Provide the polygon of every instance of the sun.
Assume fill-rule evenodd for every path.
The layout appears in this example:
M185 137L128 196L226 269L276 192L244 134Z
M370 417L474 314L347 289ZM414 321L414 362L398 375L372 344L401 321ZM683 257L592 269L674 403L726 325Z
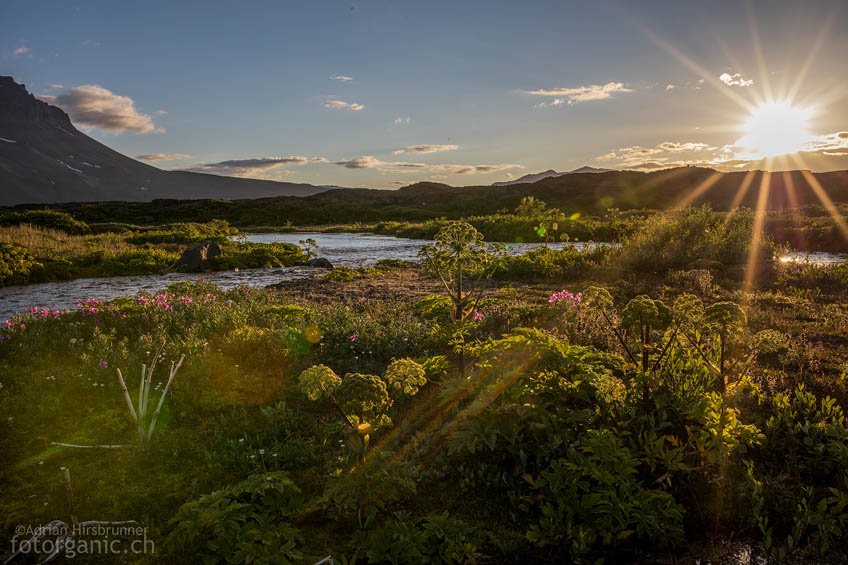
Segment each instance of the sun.
M807 128L807 123L810 113L808 109L793 106L784 102L770 102L757 107L750 115L743 127L746 135L736 143L747 153L764 158L795 153L801 150L809 135Z

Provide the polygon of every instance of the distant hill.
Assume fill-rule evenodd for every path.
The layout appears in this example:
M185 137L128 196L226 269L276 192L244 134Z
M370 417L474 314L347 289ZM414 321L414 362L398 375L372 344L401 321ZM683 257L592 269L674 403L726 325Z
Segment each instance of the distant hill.
M495 213L501 210L513 210L525 196L532 196L567 213L599 214L610 208L627 209L670 209L685 204L710 204L714 210L725 211L736 205L756 208L763 180L769 178L768 189L763 193L766 209L773 210L819 204L819 199L807 179L808 173L797 171L774 173L768 177L761 171L721 173L710 169L694 167L681 167L656 172L618 171L550 177L537 182L503 186L475 186L457 187L431 182L421 182L395 190L358 189L330 190L303 198L283 197L233 201L162 200L146 203L69 204L50 207L67 210L80 219L90 222L119 221L133 223L158 223L190 219L204 221L215 218L226 219L239 226L282 225L289 221L296 225L385 221L420 221L442 217L451 218ZM848 206L848 170L824 173L813 173L812 177L837 205Z
M7 76L0 76L0 198L0 206L14 204L101 201L147 201L164 198L189 199L238 199L283 196L305 196L324 191L329 188L302 184L230 177L179 171L165 171L127 157L98 142L76 129L65 112L32 96L25 87Z
M506 186L518 184L534 183L547 178L558 177L572 174L595 173L611 172L613 169L596 168L589 166L582 166L581 168L566 172L558 172L552 169L542 172L525 175L517 179L493 183L492 186Z

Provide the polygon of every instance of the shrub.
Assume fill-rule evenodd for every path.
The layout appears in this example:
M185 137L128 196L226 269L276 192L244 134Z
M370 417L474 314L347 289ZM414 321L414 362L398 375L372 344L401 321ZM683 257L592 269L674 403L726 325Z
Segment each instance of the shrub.
M222 247L222 255L216 257L211 261L215 270L223 270L274 267L289 267L301 263L306 259L302 249L295 244L285 243L262 244L256 243L238 243L226 242Z
M32 272L41 268L41 264L35 261L26 249L15 245L0 241L0 286L28 283Z
M274 564L299 562L304 556L301 550L302 538L300 530L290 524L300 508L300 490L283 472L254 475L239 483L204 496L181 507L170 523L174 527L166 541L166 546L173 557L183 561L190 554L193 561L216 562L222 559L230 563Z
M71 215L65 212L50 210L28 210L24 211L0 213L0 226L11 226L28 224L45 228L50 228L62 231L66 233L75 235L86 234L90 232L89 226L84 222L77 220Z
M463 521L450 517L448 512L428 516L415 520L407 512L394 512L392 518L368 535L366 556L370 562L378 563L387 562L395 564L400 563L428 563L461 564L475 563L478 556L476 548L471 542L474 529Z
M695 208L687 208L679 212L653 216L647 219L644 224L614 255L615 265L623 271L630 270L662 274L674 269L679 270L697 266L698 261L716 261L725 266L745 264L749 256L753 233L753 212L748 209L739 209L728 221L705 205ZM759 240L757 252L760 261L770 261L773 255L770 241L765 236Z
M182 244L189 244L196 243L206 240L213 240L223 243L231 236L239 232L224 220L216 219L206 223L199 223L189 222L169 224L155 228L138 231L126 238L128 242L136 245L169 243Z

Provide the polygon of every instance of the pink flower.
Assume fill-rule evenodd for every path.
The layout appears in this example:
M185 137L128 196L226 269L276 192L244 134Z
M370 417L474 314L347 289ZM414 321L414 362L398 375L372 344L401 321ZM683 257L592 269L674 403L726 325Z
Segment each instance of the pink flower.
M561 302L566 301L570 303L575 306L580 304L582 297L582 293L573 294L567 290L563 290L550 296L548 301L553 304Z
M484 315L480 312L476 310L473 313L473 318L475 321L479 321L483 319L484 317Z
M358 339L358 335L357 333L353 333L349 338L351 342L356 342Z
M10 330L12 329L12 324L8 318L5 322L6 328Z
M182 302L184 304L189 304L193 301L191 297L180 297L180 302Z
M99 363L99 367L102 369L104 369L108 367L108 362L104 361L102 361Z

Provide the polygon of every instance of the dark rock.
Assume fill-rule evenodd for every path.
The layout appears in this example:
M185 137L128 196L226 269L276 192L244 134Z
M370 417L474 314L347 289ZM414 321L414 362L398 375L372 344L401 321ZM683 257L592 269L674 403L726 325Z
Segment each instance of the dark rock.
M315 258L308 261L304 263L304 266L332 269L334 268L332 264L328 259L322 257L320 258Z
M187 248L172 269L181 272L195 272L209 270L212 268L211 259L222 254L221 247L214 241L208 240Z

